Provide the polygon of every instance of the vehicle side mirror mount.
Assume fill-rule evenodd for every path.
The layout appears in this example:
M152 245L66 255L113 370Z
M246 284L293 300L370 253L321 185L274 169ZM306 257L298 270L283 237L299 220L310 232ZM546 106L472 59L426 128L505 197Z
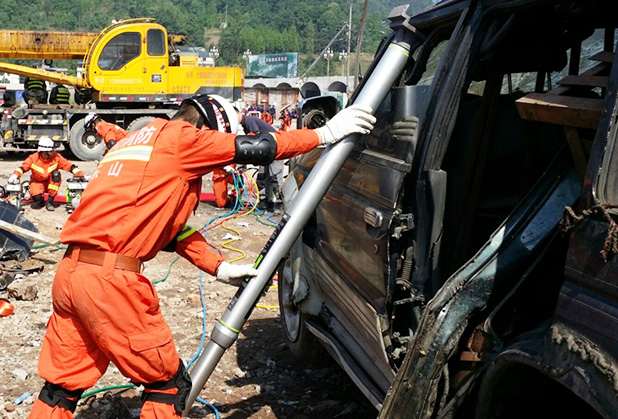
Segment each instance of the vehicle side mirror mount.
M300 110L300 116L298 119L298 128L304 128L315 129L321 127L330 119L339 112L340 108L338 100L332 96L317 96L305 100L302 104Z

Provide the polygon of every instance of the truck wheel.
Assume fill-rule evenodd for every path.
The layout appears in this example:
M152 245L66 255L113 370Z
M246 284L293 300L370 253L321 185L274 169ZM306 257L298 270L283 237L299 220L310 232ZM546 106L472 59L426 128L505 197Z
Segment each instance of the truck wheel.
M71 127L69 134L69 146L72 153L79 159L83 161L99 160L105 151L105 142L91 130L85 130L84 125L84 120L80 119Z
M293 289L294 268L289 258L285 258L278 271L278 295L281 321L284 334L284 340L293 355L302 360L317 365L324 362L329 358L325 353L324 349L317 339L308 329L305 323L305 314L301 312L294 302L292 297Z
M142 128L150 123L155 120L155 117L149 116L145 116L143 117L139 117L134 120L128 125L127 130L130 133L134 132Z

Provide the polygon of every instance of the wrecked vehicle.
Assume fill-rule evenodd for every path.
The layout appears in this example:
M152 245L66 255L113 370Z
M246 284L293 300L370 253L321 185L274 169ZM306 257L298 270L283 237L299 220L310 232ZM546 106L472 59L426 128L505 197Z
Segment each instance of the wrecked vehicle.
M618 22L609 1L480 0L442 2L406 21L423 41L411 54L406 69L375 113L379 123L371 134L362 137L279 269L279 299L285 338L293 353L304 359L319 359L323 347L343 368L384 418L560 416L618 418L618 163L616 26ZM283 190L285 205L290 204L322 152L318 150L294 159ZM303 125L316 128L337 112L333 98L321 97L305 101L301 117ZM376 61L386 48L381 46L376 54Z

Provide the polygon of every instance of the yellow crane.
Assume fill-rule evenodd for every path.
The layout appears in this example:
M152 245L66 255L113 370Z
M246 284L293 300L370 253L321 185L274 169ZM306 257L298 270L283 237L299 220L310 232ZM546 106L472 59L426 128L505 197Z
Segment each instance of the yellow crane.
M172 35L153 18L135 18L114 23L99 32L36 31L0 30L0 58L66 59L83 61L83 72L75 76L37 68L0 61L0 72L7 72L91 91L91 104L103 118L130 130L135 129L157 116L170 117L183 99L196 94L218 94L232 101L241 100L244 77L242 67L206 67L200 64L199 54L180 51L177 46L186 42L186 35ZM22 118L2 118L3 149L25 148L43 135L51 136L60 143L66 142L76 156L85 160L96 159L105 150L101 140L83 128L83 118L89 111L82 106L69 109L52 109L48 108L41 118L36 118L35 108L28 110L29 122ZM52 114L56 115L51 125L44 122ZM23 124L17 124L16 120L22 120ZM59 120L57 115L64 113Z

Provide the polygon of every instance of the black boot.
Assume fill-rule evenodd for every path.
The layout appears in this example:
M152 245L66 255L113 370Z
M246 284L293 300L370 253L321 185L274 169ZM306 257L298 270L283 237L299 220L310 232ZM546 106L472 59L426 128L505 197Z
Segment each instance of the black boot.
M54 196L49 196L47 201L45 204L46 209L49 211L55 211L55 206L53 200L54 202Z
M43 208L44 204L43 195L34 195L36 196L32 196L33 202L31 205L31 208L35 209L39 209Z

